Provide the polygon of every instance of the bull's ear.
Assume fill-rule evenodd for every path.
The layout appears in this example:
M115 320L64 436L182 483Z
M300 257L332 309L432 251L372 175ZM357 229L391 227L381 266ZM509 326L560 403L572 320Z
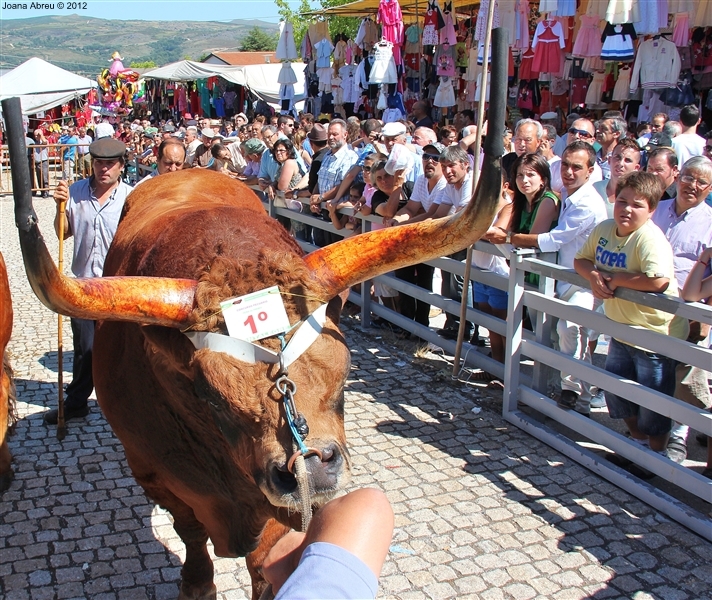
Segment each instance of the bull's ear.
M349 293L349 289L346 289L329 301L326 313L329 319L331 319L337 326L340 321L341 312L348 299Z

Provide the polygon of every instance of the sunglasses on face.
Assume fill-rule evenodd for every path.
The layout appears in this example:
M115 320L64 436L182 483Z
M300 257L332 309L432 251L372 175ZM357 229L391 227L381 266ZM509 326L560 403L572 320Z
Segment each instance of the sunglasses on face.
M423 161L429 160L435 162L439 162L440 158L440 155L439 155L424 153L422 156Z
M583 130L572 127L568 129L568 133L584 138L590 138L594 136L587 131Z

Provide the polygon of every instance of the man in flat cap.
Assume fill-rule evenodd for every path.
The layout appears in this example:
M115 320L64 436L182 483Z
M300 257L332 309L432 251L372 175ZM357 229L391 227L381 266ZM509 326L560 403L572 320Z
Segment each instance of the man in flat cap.
M120 179L124 167L126 147L119 139L105 136L93 142L89 147L91 158L92 176L69 186L67 181L59 181L54 196L57 206L55 227L58 237L62 235L64 239L74 236L72 272L75 277L102 277L105 258L116 231L125 200L132 188ZM74 350L73 379L66 389L65 420L83 417L89 413L87 402L93 390L92 367L92 351L95 321L71 318ZM57 424L58 411L54 409L45 414L44 419L47 424ZM60 213L60 204L66 201L66 210Z

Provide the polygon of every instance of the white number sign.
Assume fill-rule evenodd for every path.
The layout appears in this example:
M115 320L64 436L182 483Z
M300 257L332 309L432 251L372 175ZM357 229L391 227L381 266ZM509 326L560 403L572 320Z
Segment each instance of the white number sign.
M221 302L221 307L229 334L232 337L251 342L281 333L288 330L290 325L278 286L274 286L263 290Z

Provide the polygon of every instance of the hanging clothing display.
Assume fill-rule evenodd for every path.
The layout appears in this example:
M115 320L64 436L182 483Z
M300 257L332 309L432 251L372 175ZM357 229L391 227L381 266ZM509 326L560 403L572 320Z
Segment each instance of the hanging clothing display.
M370 72L369 80L369 84L385 84L383 83L393 84L397 83L397 70L393 54L393 43L383 40L374 47L374 62Z
M576 13L576 0L558 0L558 4L556 10L551 12L552 16L563 17L574 16Z
M610 0L605 15L605 20L611 24L621 24L632 23L640 21L640 12L639 8L640 0ZM645 3L646 9L648 3Z
M528 49L530 46L529 19L530 8L529 5L529 0L517 0L516 11L516 35L513 47L517 49Z
M665 22L663 27L667 27L667 0L648 0L644 5L644 10L640 11L641 15L641 19L633 23L635 30L639 36L657 34L661 28L660 20L662 11L664 11L664 16Z
M694 18L692 20L692 27L701 27L712 26L712 0L698 0L696 10L690 14L694 14Z
M392 50L393 57L396 65L402 65L401 53L401 49L404 39L404 30L402 13L398 0L381 0L379 6L377 17L377 22L382 25L381 37L393 45Z
M498 8L500 25L507 33L507 43L511 48L517 38L516 11L516 0L498 0Z
M494 0L481 0L480 7L477 18L475 30L474 39L478 41L484 41L486 32L486 26L488 15L490 1L495 1L495 6L494 11L492 28L499 28L501 23L498 3Z
M654 89L674 87L677 83L681 68L679 53L674 43L662 37L647 40L640 44L635 61L631 77L630 90L631 94L636 91L639 85L645 89Z
M621 25L614 25L607 23L601 37L602 44L601 57L602 60L616 61L625 62L634 60L635 55L633 41L638 38L633 24L628 23Z
M596 16L581 15L581 26L576 37L572 51L572 55L578 57L589 57L600 56L602 48L601 32L599 28L600 19Z
M534 51L533 69L538 72L555 73L559 73L562 67L563 55L562 50L565 45L563 30L560 22L555 20L544 20L537 25L533 41L531 46Z
M296 74L293 69L291 62L283 62L278 77L277 81L281 84L292 84L297 83L298 80Z
M438 87L433 102L434 106L445 108L453 106L457 103L456 102L452 78L448 77L441 77L439 86Z
M343 103L355 103L361 94L361 88L356 77L357 69L356 65L345 65L339 69L339 76L341 79L341 86L343 90Z
M676 13L674 17L674 22L673 41L677 47L685 47L689 45L690 39L690 22L689 13L685 12L686 13Z
M456 75L455 60L455 48L448 45L449 44L445 44L438 47L435 55L434 64L436 68L436 75L443 77L453 77Z
M630 85L631 71L630 67L625 67L619 70L619 74L613 91L612 100L615 101L623 102L628 100L630 96Z
M331 55L334 49L334 47L328 38L324 38L315 44L314 45L316 60L316 69L326 68L331 66Z
M428 8L426 11L424 19L423 34L422 42L424 46L431 45L439 45L439 36L438 32L439 26L439 22L442 21L442 16L435 0L428 2Z
M594 74L592 81L589 84L585 99L586 106L594 106L602 103L603 86L605 77L605 73L598 72Z
M556 11L558 7L559 0L540 0L538 9L539 13L551 13Z
M277 47L275 53L276 58L282 61L285 60L296 60L298 57L294 36L293 25L287 21L281 21L279 25L279 38Z
M367 17L361 21L356 37L353 39L356 45L366 51L370 51L377 42L379 38L378 33L378 27L374 21Z

